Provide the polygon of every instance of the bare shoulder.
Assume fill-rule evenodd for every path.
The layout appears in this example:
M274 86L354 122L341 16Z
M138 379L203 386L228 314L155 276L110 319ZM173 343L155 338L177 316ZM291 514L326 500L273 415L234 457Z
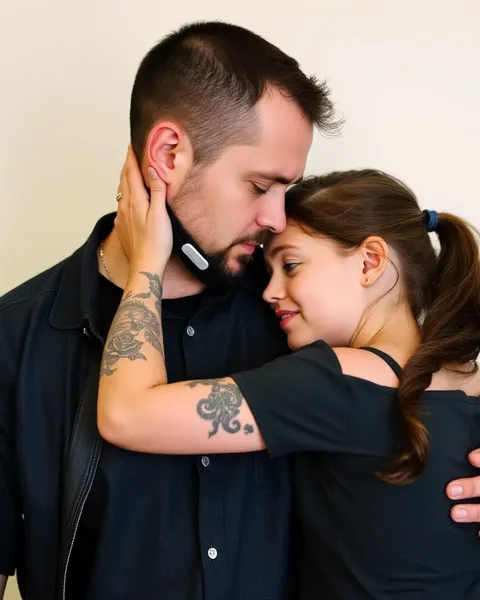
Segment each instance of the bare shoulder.
M392 370L384 360L372 353L365 350L352 348L333 348L341 366L343 374L365 380L370 381L379 385L398 388L398 379Z
M333 348L341 367L343 374L372 382L384 386L397 388L399 384L398 379L384 360L372 353L365 350L352 348ZM471 375L471 364L462 366L446 366L433 375L431 385L426 389L430 391L441 390L439 391L460 390L471 396L480 396L480 370Z

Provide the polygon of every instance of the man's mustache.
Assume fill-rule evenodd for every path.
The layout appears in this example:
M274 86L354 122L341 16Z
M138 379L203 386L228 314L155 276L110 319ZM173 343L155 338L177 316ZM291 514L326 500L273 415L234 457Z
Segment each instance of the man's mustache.
M236 240L230 247L233 247L240 244L254 244L263 245L267 244L273 235L272 231L266 230L262 230L256 234L242 237Z

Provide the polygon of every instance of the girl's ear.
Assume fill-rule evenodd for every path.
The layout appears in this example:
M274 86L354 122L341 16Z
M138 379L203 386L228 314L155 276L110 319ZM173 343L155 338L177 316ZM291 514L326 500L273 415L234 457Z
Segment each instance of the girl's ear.
M361 284L366 287L373 285L383 274L389 262L389 250L388 246L383 238L375 236L371 236L364 241L360 247L363 259L362 263Z

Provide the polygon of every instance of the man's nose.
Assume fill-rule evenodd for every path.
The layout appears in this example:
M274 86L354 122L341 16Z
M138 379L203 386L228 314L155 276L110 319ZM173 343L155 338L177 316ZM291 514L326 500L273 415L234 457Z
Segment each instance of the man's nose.
M285 197L283 193L277 197L270 196L266 197L258 214L256 221L259 226L264 229L267 229L274 233L280 233L285 230L286 226L285 201Z

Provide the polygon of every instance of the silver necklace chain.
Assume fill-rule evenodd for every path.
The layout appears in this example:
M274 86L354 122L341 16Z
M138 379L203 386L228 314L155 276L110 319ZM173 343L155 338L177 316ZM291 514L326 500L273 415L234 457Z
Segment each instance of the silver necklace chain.
M106 260L104 255L103 246L103 242L102 242L99 247L99 254L102 264L109 279L111 283L114 283L113 279Z

